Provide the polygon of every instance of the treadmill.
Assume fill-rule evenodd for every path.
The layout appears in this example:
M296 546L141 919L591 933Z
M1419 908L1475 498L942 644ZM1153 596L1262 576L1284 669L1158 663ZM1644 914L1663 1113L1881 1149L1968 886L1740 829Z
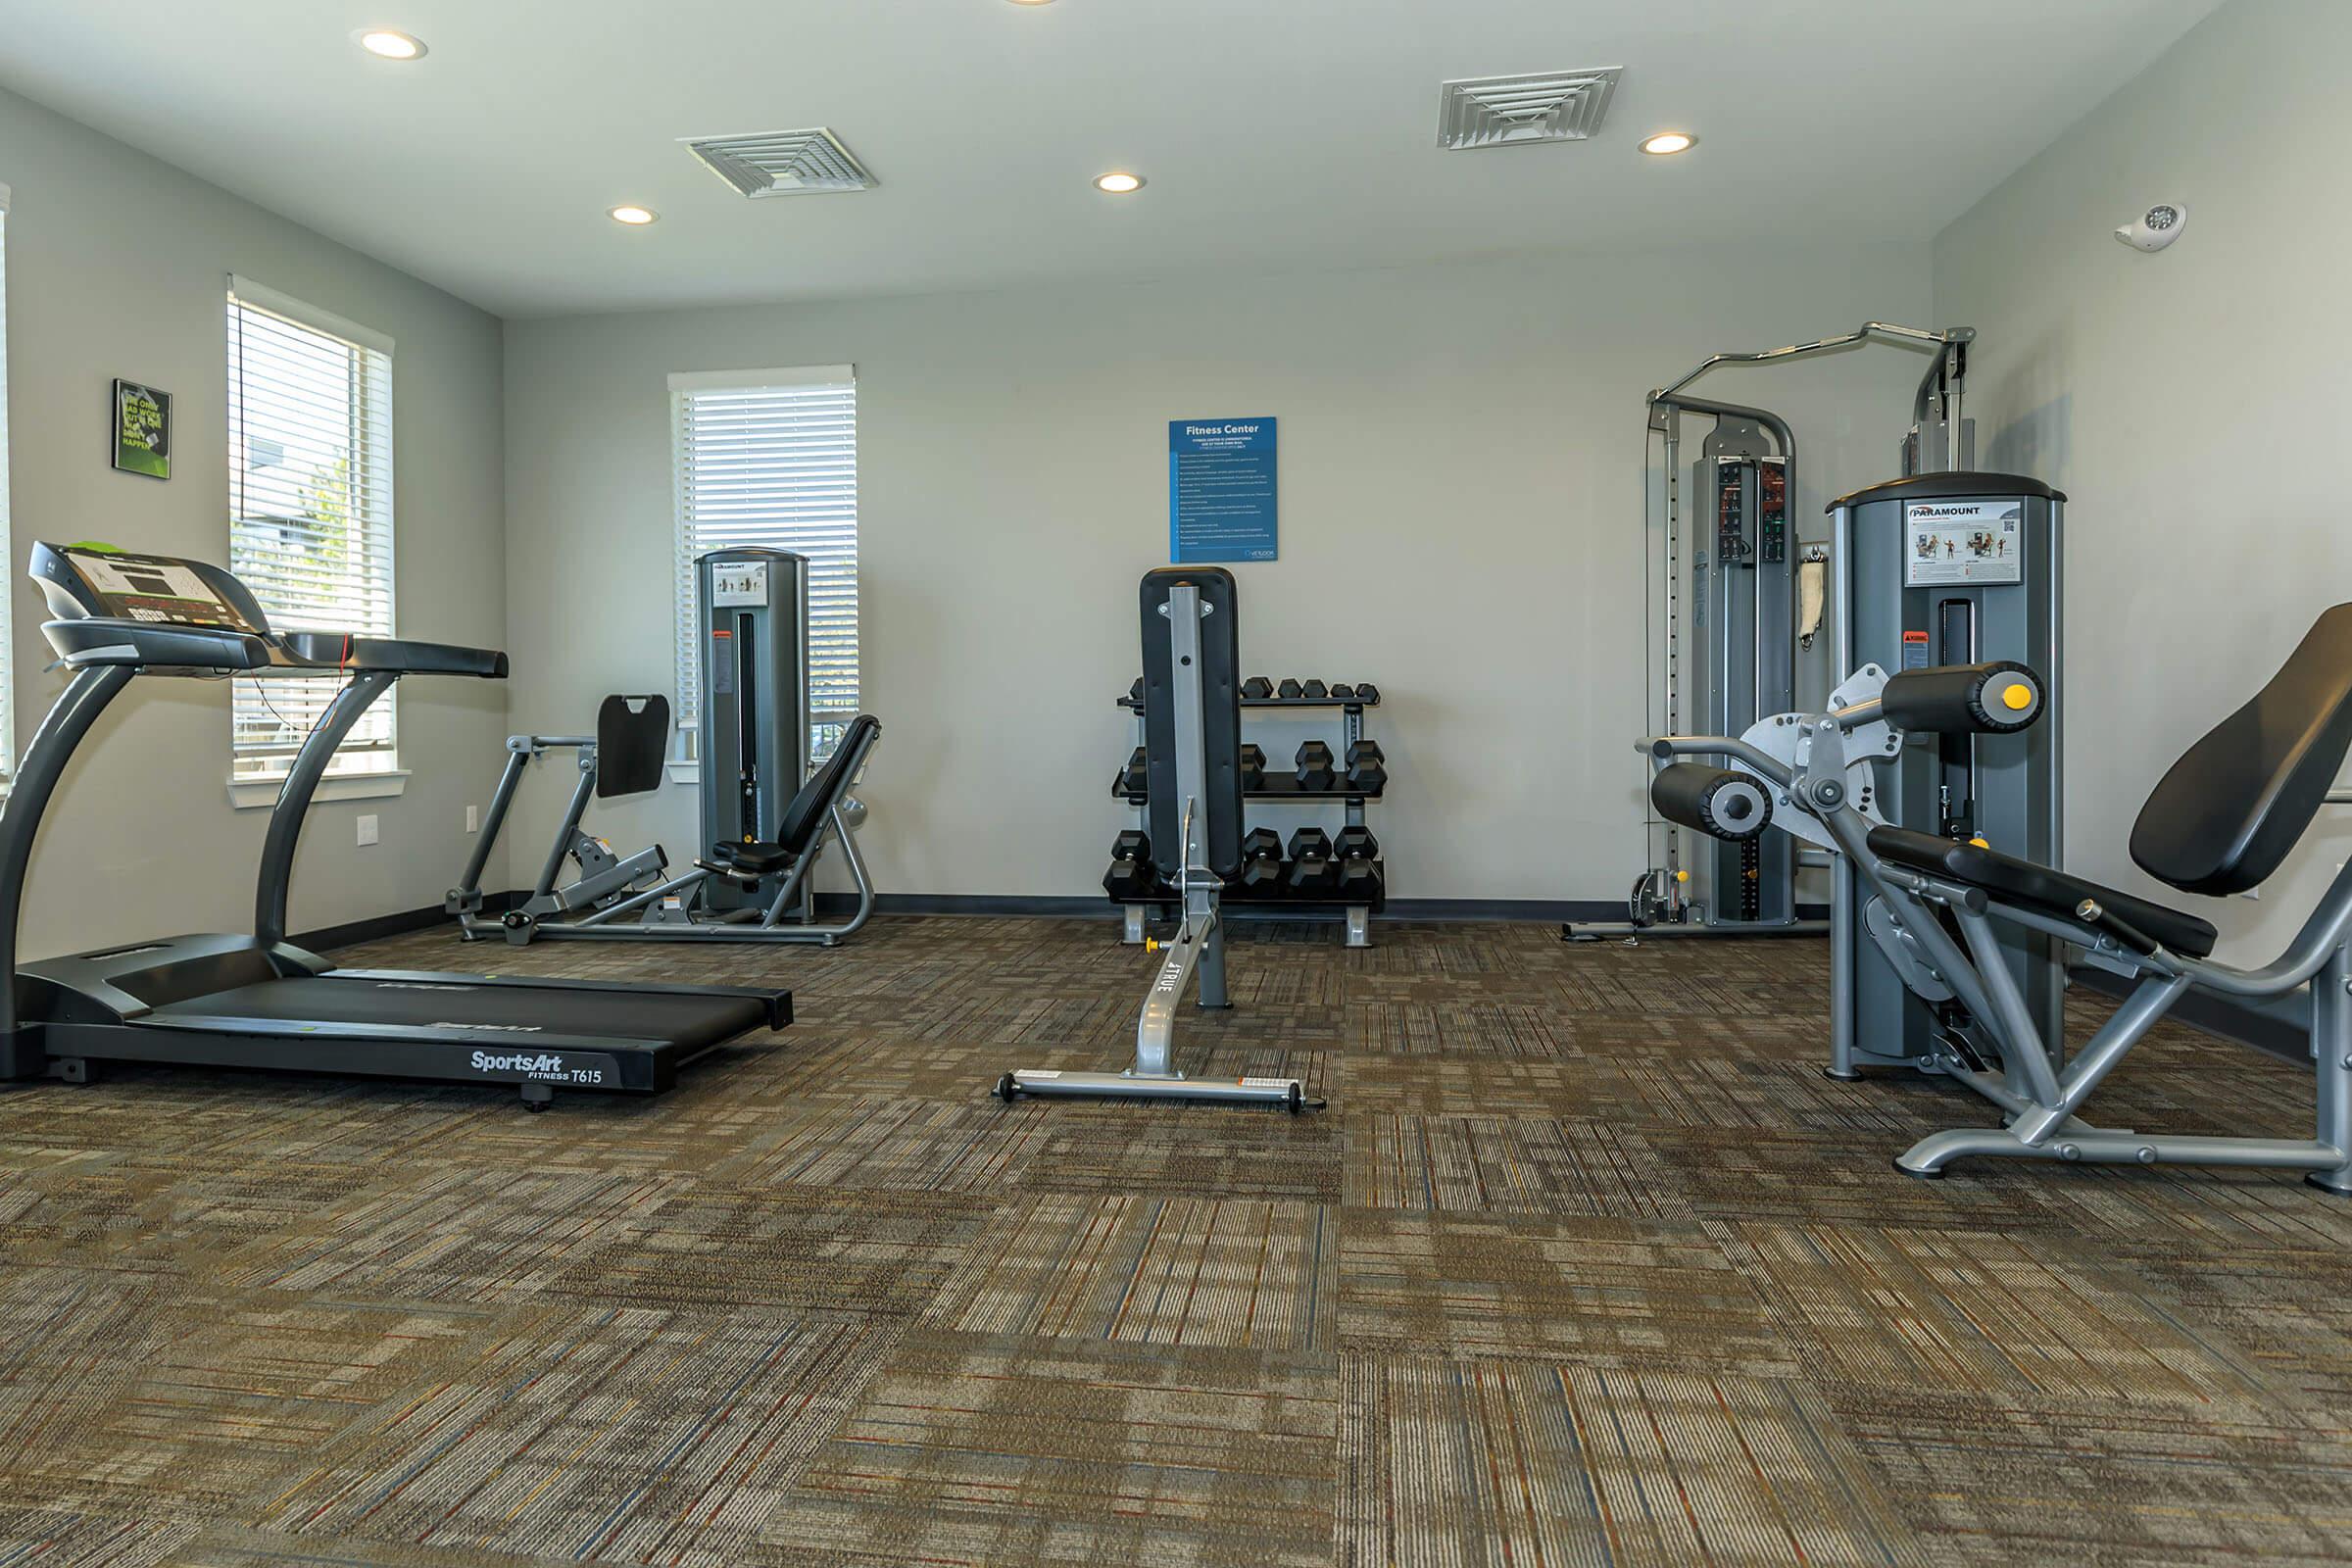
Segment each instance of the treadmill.
M290 871L306 809L337 748L359 718L405 674L505 678L508 659L502 651L328 632L273 632L253 594L229 572L205 563L93 545L34 543L28 568L54 615L41 628L73 678L37 730L0 813L0 956L12 982L0 991L0 1078L53 1077L86 1083L93 1061L127 1061L516 1085L527 1109L544 1110L558 1089L644 1095L671 1088L679 1066L746 1033L791 1022L791 994L767 989L491 977L458 973L341 969L285 941ZM40 819L73 753L107 705L136 676L341 676L345 682L296 754L268 825L258 881L254 934L184 935L22 965L16 960L26 873Z

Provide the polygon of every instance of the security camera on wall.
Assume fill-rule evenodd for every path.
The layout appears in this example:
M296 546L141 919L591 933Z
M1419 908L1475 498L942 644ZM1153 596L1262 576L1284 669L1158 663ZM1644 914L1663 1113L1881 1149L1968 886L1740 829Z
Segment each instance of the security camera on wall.
M2176 203L2159 203L2149 207L2136 220L2113 231L2119 240L2142 252L2157 252L2169 246L2184 228L2187 216L2186 207Z

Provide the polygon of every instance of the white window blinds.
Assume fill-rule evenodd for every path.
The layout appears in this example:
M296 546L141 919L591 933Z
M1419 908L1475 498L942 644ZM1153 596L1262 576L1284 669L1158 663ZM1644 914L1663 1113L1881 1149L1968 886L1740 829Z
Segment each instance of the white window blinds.
M673 376L678 502L676 565L678 713L689 726L699 717L699 640L696 627L694 561L703 553L727 547L763 545L809 558L809 694L812 758L826 756L858 706L857 521L857 399L854 367Z
M8 457L6 317L6 264L9 188L0 184L0 561L15 562L10 531L9 500L10 480ZM13 580L0 589L0 778L13 777L13 680L10 652L13 645L9 612L14 586Z
M391 340L248 282L232 277L227 303L230 569L252 589L275 627L385 636L395 634ZM279 777L344 680L326 676L301 679L246 679L235 682L232 709L233 777L243 779ZM330 769L335 773L391 771L397 767L394 702L387 695L354 728Z

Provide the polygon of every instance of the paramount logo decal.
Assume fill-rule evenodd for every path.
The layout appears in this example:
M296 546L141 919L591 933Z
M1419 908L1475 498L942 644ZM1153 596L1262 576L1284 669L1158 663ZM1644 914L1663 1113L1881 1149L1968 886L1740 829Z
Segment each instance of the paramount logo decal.
M476 1051L470 1054L470 1066L477 1071L516 1071L538 1074L560 1074L565 1069L562 1054L521 1053L500 1054Z

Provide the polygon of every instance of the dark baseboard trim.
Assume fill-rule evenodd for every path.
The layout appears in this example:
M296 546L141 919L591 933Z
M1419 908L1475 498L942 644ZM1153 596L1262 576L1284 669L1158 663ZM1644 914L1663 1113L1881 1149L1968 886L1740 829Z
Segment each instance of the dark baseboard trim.
M436 905L295 934L288 938L292 945L317 952L376 941L426 929L449 921L455 931L454 919ZM508 901L503 897L486 901L486 907L504 908Z
M1097 896L944 895L880 894L875 902L877 914L1077 918L1112 920L1119 918L1119 907ZM1564 920L1603 919L1622 914L1622 906L1604 901L1424 900L1391 899L1375 919L1431 921L1515 921L1554 923ZM1338 906L1296 906L1228 901L1221 907L1234 921L1341 921L1345 915ZM816 900L820 915L845 915L856 906L853 895L821 892Z
M875 911L879 915L971 915L1066 917L1115 919L1118 911L1102 897L957 895L922 894L877 894ZM855 909L856 900L852 894L820 892L816 898L817 912L828 917L847 915Z
M1374 920L1551 923L1622 919L1625 909L1620 902L1588 900L1391 899ZM1067 896L881 894L876 899L876 914L1074 918L1109 921L1119 919L1119 908L1101 897ZM295 934L293 944L318 951L376 941L430 928L452 919L438 905ZM1345 915L1338 906L1294 906L1226 902L1222 911L1237 923L1277 922L1339 923ZM820 916L847 916L856 906L854 894L826 892L815 898ZM519 903L520 893L484 894L483 910L498 913ZM1817 913L1800 910L1808 918L1826 918L1826 908ZM1172 918L1173 905L1162 906Z
M2284 996L2272 1008L2192 989L2183 993L2166 1015L2172 1019L2303 1066L2311 1061L2308 1026L2309 992L2307 986ZM2068 971L2070 982L2118 1000L2128 997L2136 982L2093 964L2075 964Z

